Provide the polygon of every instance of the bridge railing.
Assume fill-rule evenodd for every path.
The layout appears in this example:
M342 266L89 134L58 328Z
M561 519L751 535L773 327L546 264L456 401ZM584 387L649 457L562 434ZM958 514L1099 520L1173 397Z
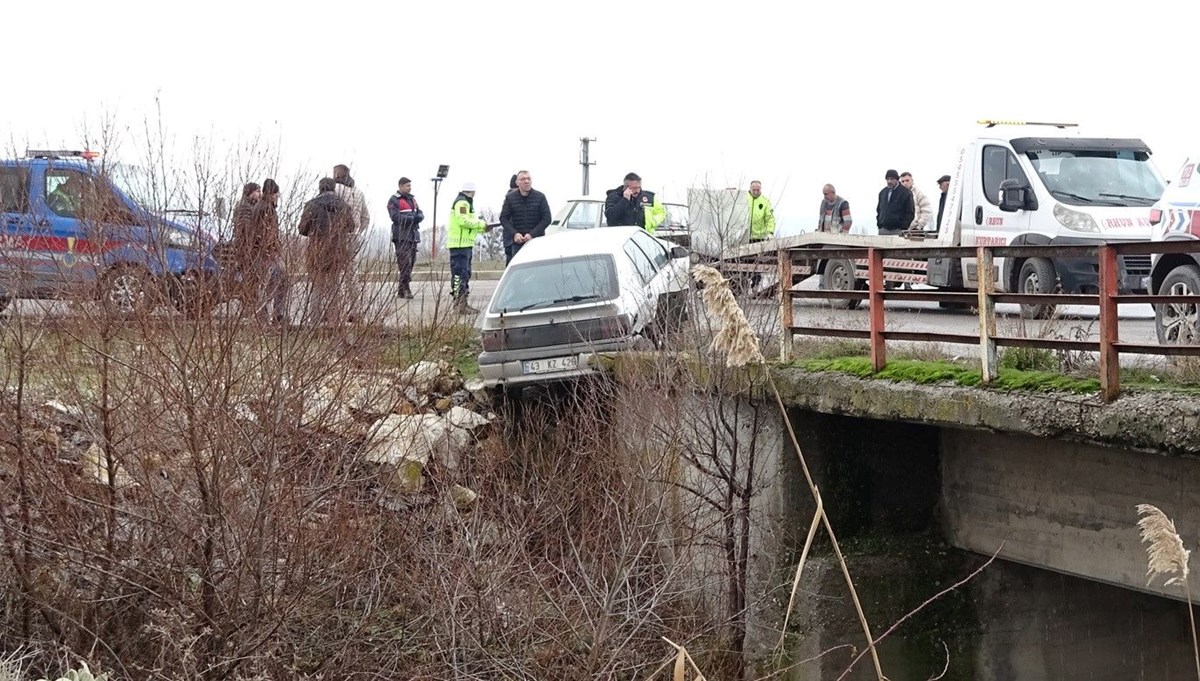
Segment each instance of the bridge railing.
M1122 293L1118 283L1118 257L1175 253L1200 253L1200 241L1174 241L1067 246L1000 246L913 248L907 247L797 248L772 252L768 257L777 263L732 263L730 269L760 271L778 268L779 282L792 282L794 274L816 275L817 262L838 259L867 261L867 286L865 290L798 290L789 286L780 286L781 358L785 361L792 359L795 336L800 335L868 340L873 368L880 372L887 364L887 341L911 341L978 345L983 384L991 383L998 375L998 347L1014 347L1093 352L1098 353L1102 400L1111 401L1120 393L1119 357L1122 353L1200 357L1200 345L1141 344L1120 341L1118 307L1124 304L1200 304L1200 295L1178 296ZM994 261L996 257L1019 258L1077 258L1098 259L1099 284L1097 293L1075 294L1024 294L997 292ZM995 305L1000 302L1030 305L1090 305L1100 307L1098 340L1080 340L1008 336L997 333ZM977 258L977 292L886 289L884 260L941 258ZM979 331L972 335L934 332L887 330L885 300L959 303L976 307ZM796 299L867 300L869 329L795 324L794 303Z

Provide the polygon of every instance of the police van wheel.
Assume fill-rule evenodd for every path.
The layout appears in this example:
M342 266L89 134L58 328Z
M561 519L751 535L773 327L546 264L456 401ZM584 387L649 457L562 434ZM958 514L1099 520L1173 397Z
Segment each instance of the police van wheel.
M1052 262L1044 258L1030 258L1023 263L1020 270L1017 289L1020 294L1051 294L1056 292L1058 288L1057 274ZM1049 319L1054 313L1057 306L1050 304L1033 305L1021 304L1020 309L1021 316L1026 319Z
M100 290L100 302L105 309L116 316L127 319L147 312L153 308L153 287L150 274L139 268L131 266L117 266L106 272L102 280Z
M205 318L211 314L215 303L215 293L202 276L193 272L189 272L180 277L172 290L172 302L175 308L191 321Z

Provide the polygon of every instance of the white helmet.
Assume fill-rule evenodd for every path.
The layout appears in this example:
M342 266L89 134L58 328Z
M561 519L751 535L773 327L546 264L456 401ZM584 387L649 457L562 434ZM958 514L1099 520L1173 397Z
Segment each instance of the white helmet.
M476 186L474 182L469 181L463 183L461 191L466 192L472 192L476 191Z

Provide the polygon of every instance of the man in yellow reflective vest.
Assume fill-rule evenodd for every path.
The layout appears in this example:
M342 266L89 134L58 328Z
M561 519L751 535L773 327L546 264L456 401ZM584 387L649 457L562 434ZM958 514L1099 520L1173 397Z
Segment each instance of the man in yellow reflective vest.
M488 229L487 223L474 215L473 200L476 190L474 182L465 182L453 203L449 222L447 246L450 254L451 290L455 311L464 314L477 314L479 310L469 305L468 298L474 245L476 238Z
M641 177L631 171L625 176L623 185L608 191L606 195L605 210L607 226L640 226L653 235L657 228L667 219L667 212L661 201L654 192L641 190Z
M751 243L773 238L776 225L772 205L769 199L763 195L761 181L751 181L748 197L750 217L750 239Z

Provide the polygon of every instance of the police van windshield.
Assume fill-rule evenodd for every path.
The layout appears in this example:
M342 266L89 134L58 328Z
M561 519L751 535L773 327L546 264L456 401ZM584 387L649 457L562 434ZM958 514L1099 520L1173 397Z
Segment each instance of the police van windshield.
M1121 206L1150 206L1159 199L1164 189L1164 184L1149 161L1149 156L1144 150L1112 149L1100 151L1039 149L1026 152L1032 165L1051 194L1058 200L1070 205Z

